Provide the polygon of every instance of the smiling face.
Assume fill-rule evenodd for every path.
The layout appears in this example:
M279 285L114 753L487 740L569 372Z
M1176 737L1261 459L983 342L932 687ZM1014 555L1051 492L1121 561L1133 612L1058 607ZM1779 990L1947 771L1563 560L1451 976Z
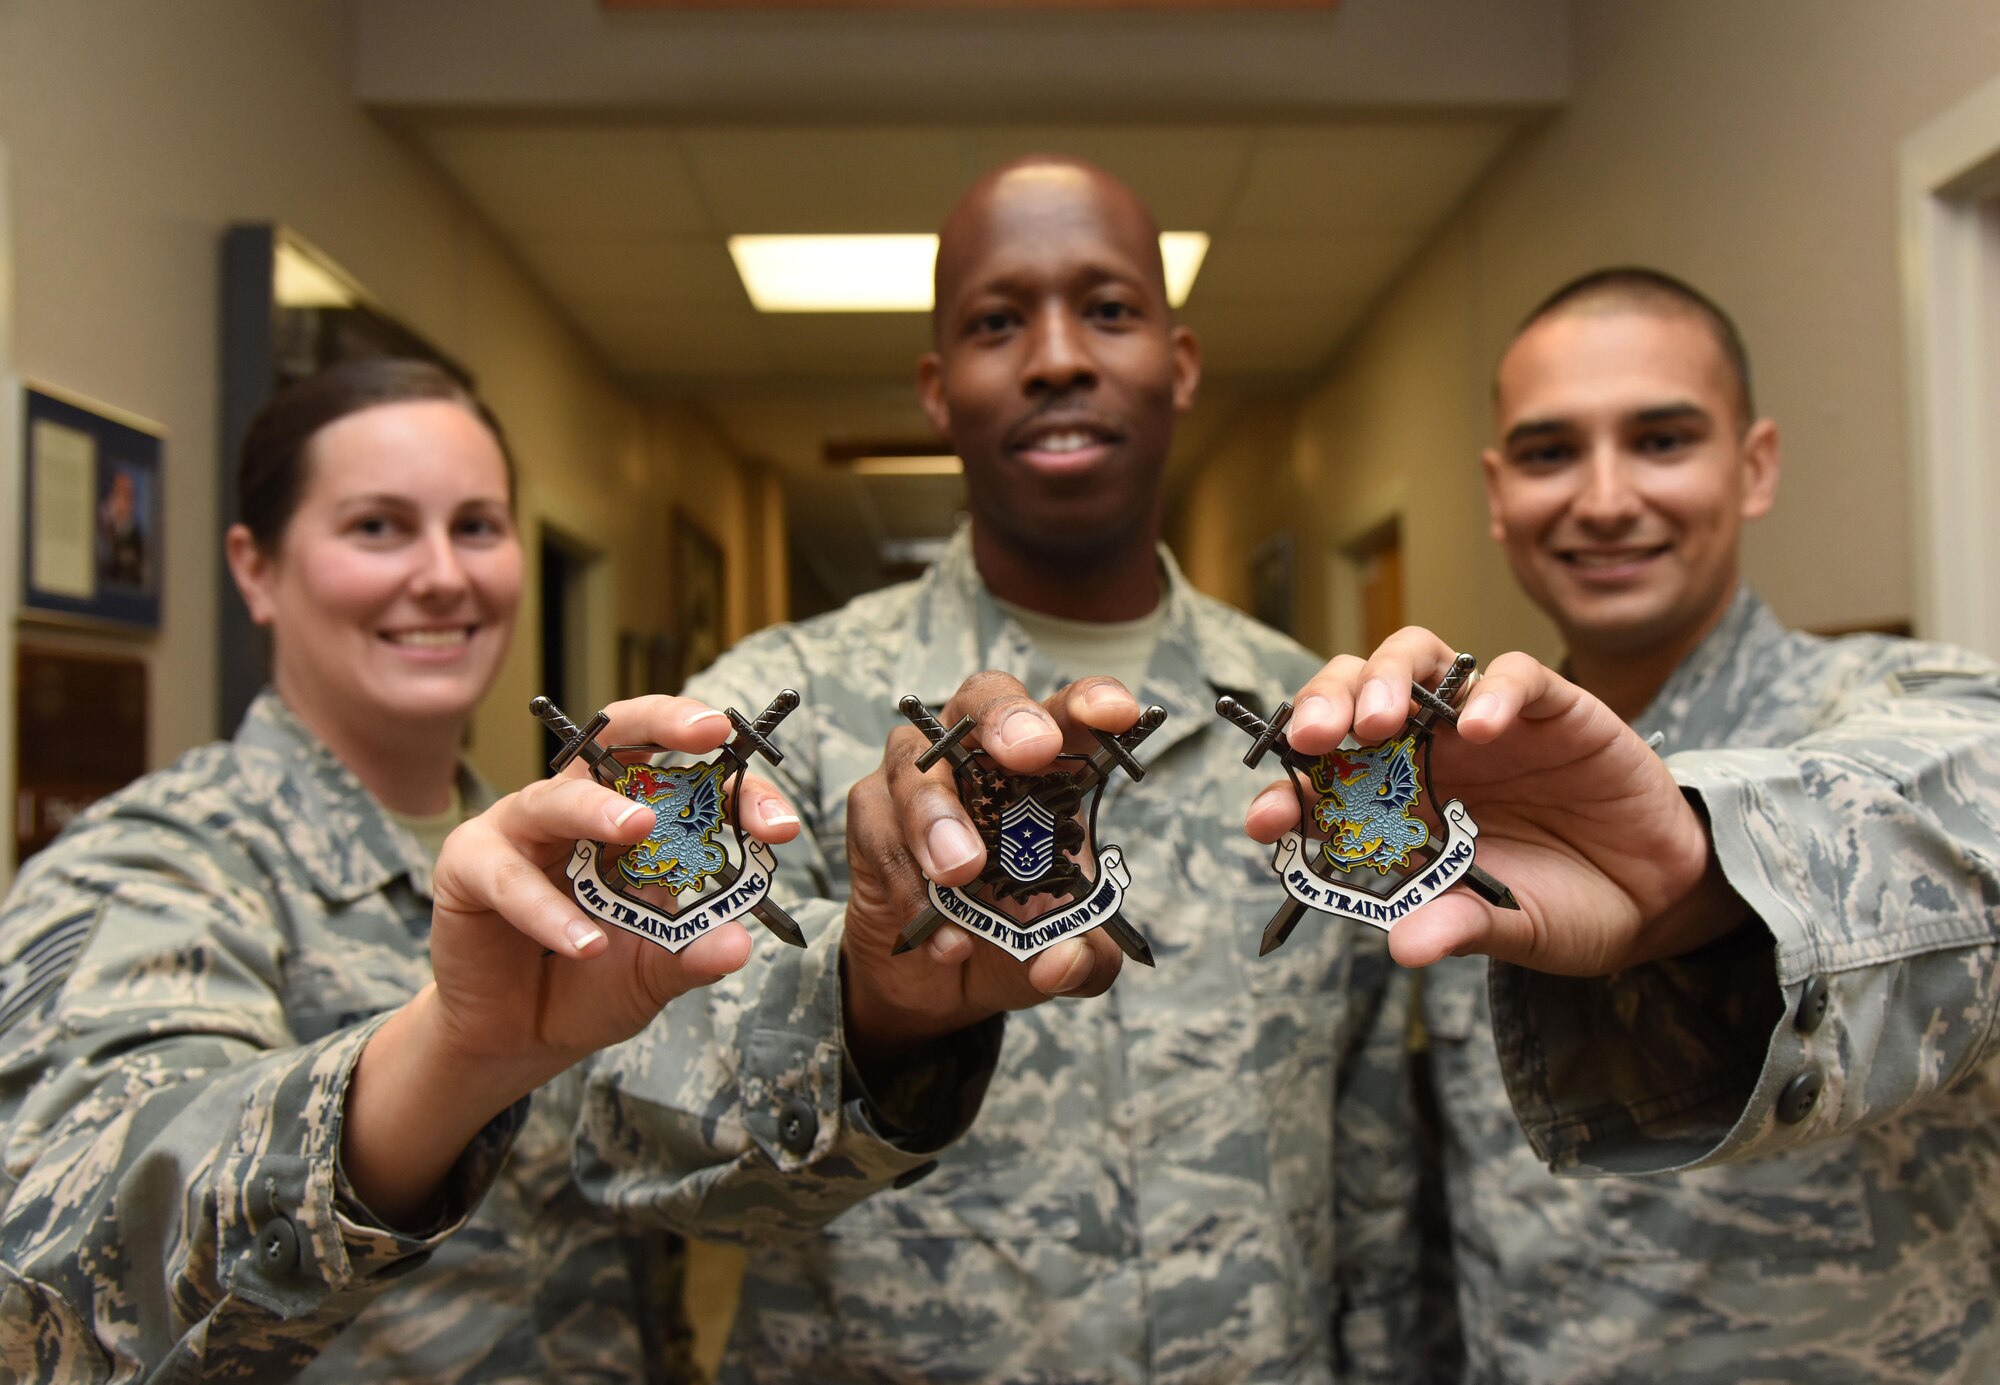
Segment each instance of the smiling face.
M274 681L287 704L314 729L447 722L464 719L490 685L507 648L522 584L522 555L512 520L507 467L491 432L463 406L441 399L383 404L345 415L319 430L307 445L305 486L274 552L260 551L240 524L230 534L230 561L253 618L274 632Z
M1764 515L1774 498L1780 466L1776 428L1766 419L1747 426L1738 416L1737 386L1710 327L1690 312L1584 303L1540 319L1523 331L1502 359L1496 407L1500 444L1482 455L1493 537L1503 544L1522 587L1560 627L1573 653L1630 654L1666 648L1685 654L1722 617L1737 586L1741 522Z
M1199 354L1191 335L1171 321L1153 221L1129 190L1096 169L1064 162L1035 162L1009 167L983 181L959 204L942 231L937 274L936 349L919 364L919 385L926 411L963 458L976 535L1028 561L1090 562L1151 547L1157 531L1161 481L1176 413L1191 404L1199 376Z

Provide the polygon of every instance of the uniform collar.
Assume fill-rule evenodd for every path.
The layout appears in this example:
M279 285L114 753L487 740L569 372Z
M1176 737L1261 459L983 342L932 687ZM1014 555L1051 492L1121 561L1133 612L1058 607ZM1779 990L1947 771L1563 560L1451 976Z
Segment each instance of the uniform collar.
M432 888L432 864L410 834L392 820L350 769L307 729L269 687L252 701L234 739L243 775L306 879L325 900L347 903L380 891L397 878L407 877L416 893L428 898ZM491 791L463 764L458 777L468 812L477 812L492 800Z
M1787 636L1784 626L1746 583L1740 584L1724 617L1670 675L1648 707L1632 725L1642 735L1665 733L1670 751L1683 729L1702 706L1720 696L1733 697L1737 673L1761 651L1772 649Z
M1014 675L1037 697L1048 697L1058 686L1057 675L1019 626L1002 611L978 573L968 526L961 526L944 553L920 581L910 618L908 637L895 665L896 693L913 692L934 709L943 705L970 673L990 669ZM1214 698L1224 691L1267 713L1293 691L1274 679L1244 637L1240 620L1225 619L1225 609L1192 589L1164 544L1157 548L1167 609L1140 697L1159 702L1170 716L1166 726L1147 743L1152 755L1214 721Z
M894 675L899 692L914 692L933 708L946 701L970 673L990 668L1014 675L1039 697L1055 691L1056 671L1041 661L1025 632L1000 608L980 576L973 555L969 525L960 527L944 553L920 581L910 619L910 636L898 658ZM1237 695L1249 694L1268 707L1290 693L1269 677L1247 644L1189 584L1165 545L1157 547L1166 611L1148 678L1161 692L1198 683Z

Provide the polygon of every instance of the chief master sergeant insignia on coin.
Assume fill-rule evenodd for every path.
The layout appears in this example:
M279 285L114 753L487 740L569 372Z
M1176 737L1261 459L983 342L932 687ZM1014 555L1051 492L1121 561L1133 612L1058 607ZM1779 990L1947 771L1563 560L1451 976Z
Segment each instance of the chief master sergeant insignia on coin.
M1063 752L1050 772L1036 775L1010 775L961 742L977 723L968 715L946 730L915 695L905 695L897 707L932 742L916 759L918 770L928 770L942 758L952 767L961 799L988 849L987 866L965 887L928 883L928 902L902 931L893 952L910 951L948 919L1024 961L1064 939L1101 927L1133 961L1154 965L1150 945L1119 911L1131 879L1119 846L1098 844L1097 815L1105 787L1114 771L1122 770L1136 782L1146 773L1130 753L1166 721L1164 708L1148 706L1131 729L1117 735L1092 729L1099 748L1087 755ZM1005 907L1053 897L1054 903L1030 917L1019 918ZM1084 861L1095 862L1095 878L1085 870Z

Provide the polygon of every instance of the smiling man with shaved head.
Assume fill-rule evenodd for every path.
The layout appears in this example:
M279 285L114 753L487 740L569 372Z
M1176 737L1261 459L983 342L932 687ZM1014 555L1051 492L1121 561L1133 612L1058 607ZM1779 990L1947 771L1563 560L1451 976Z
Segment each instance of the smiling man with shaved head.
M1369 1239L1403 1256L1392 1222L1406 1186L1381 1150L1397 1133L1391 1112L1346 1110L1389 970L1378 935L1309 928L1280 956L1257 960L1255 927L1280 898L1265 851L1240 833L1242 806L1256 786L1236 731L1211 712L1220 693L1269 709L1318 664L1302 648L1190 588L1160 544L1163 474L1176 418L1195 398L1201 353L1168 305L1154 220L1128 186L1089 164L1055 156L1014 161L977 181L945 220L937 262L933 349L917 368L922 405L965 462L971 521L924 579L863 597L831 616L753 636L689 689L717 705L756 705L781 685L802 692L776 778L805 818L805 850L785 854L778 893L812 938L811 950L765 949L702 1009L685 1001L601 1074L581 1167L588 1187L615 1211L737 1233L754 1244L741 1312L722 1374L726 1380L1167 1382L1385 1378L1408 1266L1364 1268ZM895 708L911 692L949 723L970 712L983 750L1012 771L1038 772L1158 702L1170 716L1139 752L1146 775L1108 790L1101 821L1132 873L1123 915L1149 940L1156 966L1129 965L1102 928L1057 944L1026 964L948 924L910 953L891 955L898 933L924 903L924 876L951 885L978 876L987 854L943 766L922 775L912 763L925 742ZM763 1173L758 1196L704 1197L716 1161Z

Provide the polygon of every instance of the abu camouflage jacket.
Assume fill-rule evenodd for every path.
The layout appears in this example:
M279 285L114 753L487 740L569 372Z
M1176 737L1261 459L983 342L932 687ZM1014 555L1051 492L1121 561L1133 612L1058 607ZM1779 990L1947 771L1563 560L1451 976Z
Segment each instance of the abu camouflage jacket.
M686 1379L677 1252L657 1237L628 1242L577 1195L568 1175L579 1080L567 1076L488 1126L455 1170L442 1219L423 1237L388 1230L345 1189L336 1158L346 1080L381 1017L429 982L430 863L346 769L267 691L254 702L235 740L201 748L95 806L21 872L0 921L0 1378L63 1382L204 1380L370 1382L614 1381ZM491 796L467 774L461 784L473 807Z
M1436 1082L1467 1382L1980 1382L2000 1379L2000 1069L1989 1057L2000 994L2000 669L1960 649L1872 636L1827 640L1787 631L1746 588L1721 624L1673 675L1634 729L1664 735L1661 754L1710 819L1725 875L1762 921L1700 955L1589 982L1494 966L1452 959L1424 973L1424 1016Z
M1167 616L1140 694L1170 715L1140 751L1145 780L1114 779L1101 808L1102 837L1122 846L1132 879L1124 914L1151 942L1158 968L1129 965L1106 997L1051 1002L996 1022L997 1067L970 1060L935 1084L936 1128L920 1141L896 1137L843 1070L839 961L848 787L878 766L904 692L940 706L973 671L1006 670L1042 697L1085 669L1049 668L982 587L964 533L923 580L860 598L835 615L753 636L689 689L710 704L754 708L788 685L804 699L778 736L787 759L774 776L805 818L805 836L783 849L777 895L813 940L804 953L759 939L745 971L669 1007L643 1036L598 1063L578 1166L589 1189L616 1212L734 1235L755 1246L723 1378L740 1381L1317 1382L1401 1377L1381 1364L1409 1286L1403 1197L1400 1120L1373 1100L1396 1100L1397 1044L1383 1086L1361 1050L1386 987L1381 935L1318 920L1272 958L1256 957L1258 931L1280 897L1266 849L1243 835L1243 811L1270 774L1243 767L1243 737L1211 710L1223 690L1268 710L1302 683L1320 661L1235 611L1193 592L1165 558Z

